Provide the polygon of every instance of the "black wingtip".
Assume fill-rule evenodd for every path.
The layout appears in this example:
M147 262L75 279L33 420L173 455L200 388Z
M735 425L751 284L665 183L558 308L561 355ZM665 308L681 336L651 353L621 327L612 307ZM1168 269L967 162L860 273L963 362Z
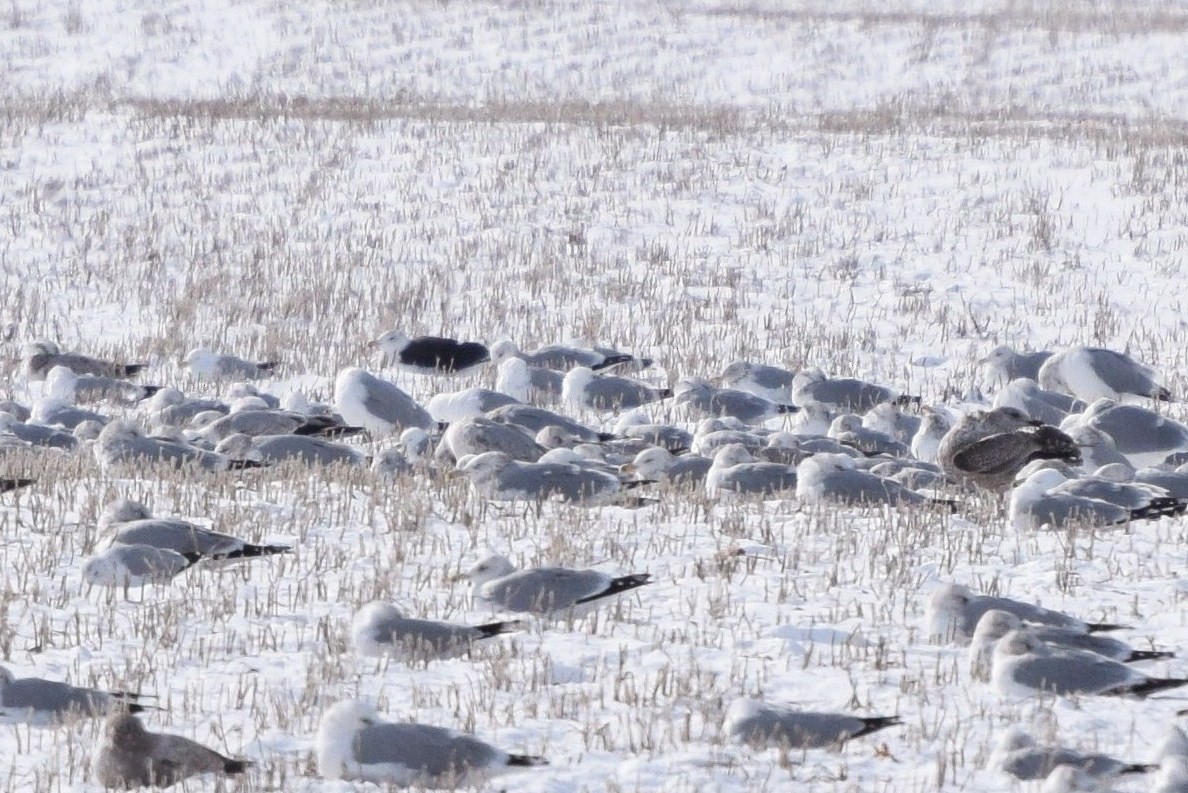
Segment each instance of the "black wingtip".
M577 600L577 604L586 603L617 595L654 582L650 573L632 574L613 579L604 590L596 594Z
M1117 773L1122 774L1133 774L1148 773L1156 771L1160 768L1160 764L1146 764L1136 763L1134 764L1126 764L1119 769Z
M504 634L522 630L524 629L524 622L517 620L510 621L501 621L474 626L475 630L479 631L481 635L480 638L489 638Z
M1180 687L1188 684L1188 678L1148 678L1136 684L1115 689L1106 693L1122 696L1133 696L1144 698L1155 693Z
M265 468L270 467L271 462L246 459L230 459L228 466L228 470L239 470Z
M250 761L229 759L225 759L224 766L224 772L228 774L239 774L244 773L254 764Z
M903 724L902 719L898 716L879 716L877 717L861 717L864 726L862 730L851 737L860 737L893 726Z
M629 354L616 354L614 355L608 355L604 357L603 361L589 368L594 371L600 371L612 368L619 365L629 362L633 360L633 356Z
M615 440L619 437L614 434L610 433L599 432L597 434L597 438L599 442L607 442Z
M149 364L128 364L123 366L122 370L125 377L130 377L147 368Z
M1170 659L1175 657L1175 653L1170 651L1154 651L1134 650L1122 661L1125 663L1131 663L1145 661Z
M223 553L212 554L210 558L216 560L228 560L256 558L284 553L289 553L293 550L291 546L269 545L245 544L243 548Z
M32 485L37 481L32 478L2 478L0 481L0 493L4 493L9 492Z
M648 480L639 479L635 480L631 480L621 481L621 486L625 489L633 489L648 485L657 484L657 480Z
M1102 632L1107 632L1121 630L1129 630L1132 626L1122 624L1106 623L1087 623L1087 632L1091 633Z
M777 413L784 414L797 413L802 409L798 406L789 404L777 404Z
M904 407L911 406L918 406L922 404L922 397L918 395L901 395L895 398L894 403L898 406Z
M275 370L278 364L276 361L262 361L260 362L255 362L255 365L258 370L266 372L271 372Z
M142 385L140 387L143 393L142 399L151 398L161 390L162 390L163 386L151 385Z
M674 390L670 388L660 388L662 389L657 389L658 399L668 399L674 397Z
M1159 387L1154 393L1150 394L1150 398L1160 401L1169 402L1174 401L1170 390L1164 387Z
M187 552L181 554L188 561L190 566L192 566L205 558L203 554L196 552Z
M540 756L535 756L515 754L508 754L507 766L516 767L536 767L549 765L548 760Z

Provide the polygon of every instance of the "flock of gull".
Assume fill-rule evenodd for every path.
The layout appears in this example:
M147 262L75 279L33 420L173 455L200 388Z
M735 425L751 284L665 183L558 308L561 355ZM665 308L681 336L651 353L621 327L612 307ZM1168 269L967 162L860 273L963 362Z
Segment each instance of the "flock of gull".
M422 404L394 381L354 367L337 374L332 404L316 403L297 391L280 398L250 384L273 374L274 365L196 349L184 361L194 379L210 383L236 382L217 397L135 383L145 366L101 360L42 341L26 345L22 368L34 403L0 402L0 457L16 451L91 455L104 471L138 474L153 470L232 471L289 465L369 467L378 480L443 472L465 478L477 496L496 502L563 502L579 508L644 508L674 494L700 492L713 499L777 499L860 508L960 511L971 493L988 491L1018 531L1107 529L1184 513L1188 502L1188 427L1157 412L1172 396L1153 369L1119 352L1089 347L1025 354L1000 346L981 361L996 388L993 405L935 406L876 383L743 361L729 363L716 378L683 378L670 388L646 381L653 362L610 348L553 346L526 353L507 340L491 345L391 332L372 343L395 369L442 381L494 367L497 387L441 391ZM948 582L931 589L926 608L931 643L969 645L970 675L1010 697L1149 696L1188 682L1143 673L1137 665L1171 657L1169 650L1139 649L1107 634L1129 626L1098 623ZM369 602L357 611L349 630L357 653L422 661L468 654L476 645L525 628L530 618L558 627L629 591L645 598L651 575L549 567L518 568L496 553L464 572L477 598L507 618L476 626L409 617L390 602ZM152 710L135 693L99 691L36 677L18 678L0 667L0 720L52 728L82 718L108 718L91 764L95 780L106 787L168 786L196 774L243 774L252 763L224 756L181 736L150 732L137 714ZM327 778L442 787L477 784L501 772L547 764L544 758L507 752L466 733L427 724L383 721L367 700L339 702L324 711L315 741L318 773ZM192 567L239 564L293 551L286 545L252 543L178 518L153 516L143 504L123 499L107 504L99 521L110 542L81 567L85 584L119 589L162 584ZM1188 737L1174 727L1153 765L1134 763L1037 741L1017 730L1007 732L991 758L992 767L1019 780L1045 780L1044 791L1093 790L1115 775L1155 772L1149 789L1158 793L1188 793ZM724 734L749 746L804 750L830 747L900 724L900 716L813 712L742 697L723 713ZM33 478L0 479L3 492L37 486ZM659 405L676 424L655 421Z

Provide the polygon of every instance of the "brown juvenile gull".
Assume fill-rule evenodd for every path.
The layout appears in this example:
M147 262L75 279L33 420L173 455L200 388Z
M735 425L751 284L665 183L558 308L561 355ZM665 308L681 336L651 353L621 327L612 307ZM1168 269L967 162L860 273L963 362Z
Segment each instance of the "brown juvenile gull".
M1081 462L1080 451L1071 438L1059 429L1032 419L1015 408L1004 407L986 411L975 411L963 417L942 439L937 452L937 461L946 474L960 481L970 482L983 488L997 491L1009 488L1017 474L1027 463L1037 459L1056 459L1075 464Z
M226 757L191 740L177 735L149 732L134 715L122 713L110 717L105 725L104 733L92 759L92 769L95 780L106 788L168 787L195 775L210 773L234 775L244 773L252 763Z

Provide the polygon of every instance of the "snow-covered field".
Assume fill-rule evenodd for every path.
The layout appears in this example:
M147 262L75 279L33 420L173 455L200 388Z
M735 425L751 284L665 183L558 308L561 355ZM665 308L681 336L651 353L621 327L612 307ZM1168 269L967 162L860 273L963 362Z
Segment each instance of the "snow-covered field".
M142 2L14 0L0 9L0 292L11 396L32 397L15 366L23 341L50 337L71 348L152 362L142 381L193 388L178 358L200 344L283 362L270 391L330 398L334 374L346 365L379 366L362 345L387 328L534 345L580 337L656 357L656 381L713 373L736 357L865 377L944 403L986 387L974 362L997 343L1036 348L1083 342L1125 349L1162 369L1173 393L1188 395L1183 263L1187 224L1188 10L1167 2L940 3L520 2ZM30 491L0 498L0 657L14 673L155 693L162 708L146 721L257 762L239 790L341 791L353 786L317 779L310 749L321 711L343 697L372 697L389 716L463 728L510 749L548 755L552 766L502 777L499 788L518 791L998 791L1009 783L983 767L999 730L1014 724L1142 761L1187 701L1176 692L1150 700L1009 700L968 677L963 649L929 646L920 624L928 590L945 579L1132 626L1129 641L1187 652L1185 521L1169 520L1098 533L1019 534L989 499L950 515L808 508L792 500L716 504L666 495L656 507L506 509L483 503L456 480L374 481L367 472L280 471L115 480L89 458L5 457L3 474L38 476ZM491 616L450 578L491 548L521 561L652 572L658 582L573 626L540 625L477 656L413 667L357 658L347 645L347 621L360 603L384 596L418 614L476 622ZM131 598L80 587L81 561L96 548L98 510L115 496L139 497L160 513L199 517L228 532L298 545L298 553L218 573L197 570ZM906 723L837 751L759 752L723 740L722 709L739 694L867 715L899 714ZM0 791L88 790L86 762L98 723L63 730L0 727ZM441 382L399 375L400 383L427 398ZM721 550L755 545L768 551L722 564ZM1164 676L1188 676L1188 658L1152 666ZM1142 776L1117 788L1147 790Z

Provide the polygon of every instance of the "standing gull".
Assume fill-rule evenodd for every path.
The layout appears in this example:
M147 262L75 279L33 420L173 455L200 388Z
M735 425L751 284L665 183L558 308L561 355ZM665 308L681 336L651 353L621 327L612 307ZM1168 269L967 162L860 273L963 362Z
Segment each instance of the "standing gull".
M1051 647L1026 628L1012 630L996 644L992 660L991 680L999 692L1008 696L1032 696L1038 693L1054 694L1060 696L1089 695L1146 697L1154 693L1188 684L1188 678L1152 678L1125 664L1092 653Z
M724 727L727 734L736 740L760 748L772 746L789 749L825 748L840 745L851 739L864 736L901 723L900 718L895 716L864 717L838 713L803 711L769 704L752 699L741 698L735 700L727 710Z
M92 758L92 771L97 782L107 788L168 787L190 777L207 773L233 775L242 774L251 766L250 762L228 758L187 738L173 734L148 732L136 716L126 713L112 715L104 726L103 736Z
M410 396L396 385L378 378L358 368L347 368L340 372L335 381L335 407L348 424L364 427L373 438L380 439L402 432L405 428L414 427L430 430L437 426L433 417Z
M1137 361L1122 353L1106 349L1077 346L1054 355L1044 363L1036 378L1043 389L1070 394L1085 402L1106 398L1121 401L1125 395L1140 396L1162 401L1171 401L1171 392L1159 383L1159 375L1152 367Z
M144 711L145 707L134 702L138 695L122 692L108 692L40 678L15 678L8 669L0 666L0 723L22 723L40 727L54 726L73 719L101 716L118 709L134 712Z
M360 700L337 703L323 714L316 737L316 756L318 772L323 778L366 781L399 786L449 787L481 786L493 776L519 768L547 765L542 757L507 753L470 735L451 730L412 722L389 723L379 720L374 708Z
M490 360L490 353L485 345L475 342L463 342L450 338L434 336L410 337L401 331L393 330L384 333L370 344L379 348L385 356L394 360L398 368L418 374L439 375L461 374L482 365Z
M388 655L399 658L420 659L453 657L464 654L480 641L504 634L524 629L524 623L517 621L503 621L471 626L432 620L409 618L393 605L382 601L373 601L363 606L354 616L351 626L352 639L357 652L367 656Z
M943 583L931 593L926 611L930 640L943 643L954 642L965 645L970 641L983 614L992 609L1006 611L1027 622L1062 627L1089 633L1122 629L1123 625L1108 623L1090 623L1063 613L1009 598L976 594L968 586L952 583Z
M1074 463L1080 462L1080 453L1073 440L1060 430L1032 419L1014 408L996 408L989 411L975 411L963 417L942 439L937 452L937 460L944 473L961 481L968 481L985 489L1000 490L1010 486L1019 470L1034 459L1056 459Z
M644 573L615 577L590 569L579 570L560 567L530 568L518 571L505 556L492 555L481 560L459 578L469 579L478 598L498 609L550 617L581 616L608 599L652 582L650 574Z
M270 361L252 361L228 354L220 354L206 348L196 348L188 352L184 359L184 363L194 375L200 378L212 380L232 379L237 380L254 380L272 375L277 363Z

